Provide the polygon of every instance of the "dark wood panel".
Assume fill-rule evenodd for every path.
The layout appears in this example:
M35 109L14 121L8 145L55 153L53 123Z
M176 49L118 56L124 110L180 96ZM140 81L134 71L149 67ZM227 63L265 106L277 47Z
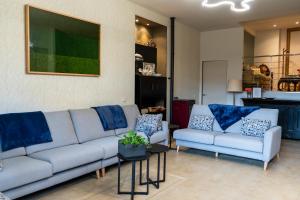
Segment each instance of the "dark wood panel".
M140 110L145 108L158 106L162 106L166 109L166 102L167 82L167 78L165 77L158 77L146 76L136 75L135 78L135 102L138 106ZM163 112L164 116L164 120L166 117L166 112Z
M142 55L144 59L144 62L150 63L154 63L157 67L157 48L146 46L138 44L136 44L135 47L135 52Z

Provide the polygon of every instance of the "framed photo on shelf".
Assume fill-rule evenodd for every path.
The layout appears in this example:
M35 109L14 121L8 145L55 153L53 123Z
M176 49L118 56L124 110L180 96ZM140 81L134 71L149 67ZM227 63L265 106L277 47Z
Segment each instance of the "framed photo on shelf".
M262 98L262 88L256 87L257 88L253 88L252 95L253 98Z

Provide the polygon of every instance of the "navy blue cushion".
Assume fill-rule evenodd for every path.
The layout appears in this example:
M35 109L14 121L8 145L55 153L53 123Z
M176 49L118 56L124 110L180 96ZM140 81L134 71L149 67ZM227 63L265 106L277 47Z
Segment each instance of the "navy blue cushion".
M128 126L127 120L124 112L122 107L118 105L114 105L112 106L106 106L94 107L102 123L102 125L105 131L123 128L127 128Z
M21 147L25 147L38 144L52 142L52 139L50 131L44 115L42 112L32 112L28 113L20 113L6 114L0 115L0 142L2 151L6 151L17 148Z
M247 107L239 106L227 105L215 104L211 104L209 105L208 105L215 118L218 122L220 126L224 131L232 125L242 119L242 117L245 117L254 111L260 109L260 107Z

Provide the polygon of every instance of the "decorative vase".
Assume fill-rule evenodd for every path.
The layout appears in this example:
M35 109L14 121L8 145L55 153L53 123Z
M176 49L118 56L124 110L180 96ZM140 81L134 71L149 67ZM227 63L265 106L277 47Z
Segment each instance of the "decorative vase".
M141 157L146 155L146 145L143 144L139 145L125 144L127 145L122 144L120 140L119 139L118 148L118 152L123 156L128 158L129 157Z

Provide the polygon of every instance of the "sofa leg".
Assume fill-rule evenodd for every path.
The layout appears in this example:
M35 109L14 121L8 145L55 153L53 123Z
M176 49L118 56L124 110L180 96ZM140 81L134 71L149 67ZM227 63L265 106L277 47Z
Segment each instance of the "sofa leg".
M277 157L278 161L280 158L280 154L278 152Z
M177 146L177 154L180 150L180 146Z
M268 162L264 162L264 171L267 171L268 166Z
M219 153L217 151L215 154L215 158L218 158L219 157Z
M96 174L97 179L100 179L100 170L98 170L97 169Z
M105 175L105 168L102 168L101 171L101 177L104 177Z

